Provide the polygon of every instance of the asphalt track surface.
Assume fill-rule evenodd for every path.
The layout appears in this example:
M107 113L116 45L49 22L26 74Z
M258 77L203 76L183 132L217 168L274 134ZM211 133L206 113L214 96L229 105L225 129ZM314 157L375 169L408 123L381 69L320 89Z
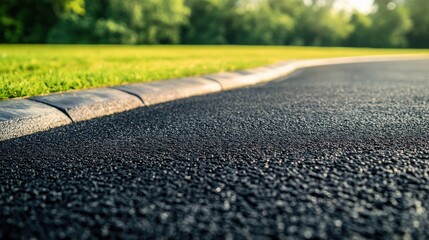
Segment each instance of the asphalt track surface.
M79 123L0 143L0 238L44 239L71 238L122 238L126 239L157 238L185 239L189 238L264 239L277 238L296 239L429 239L429 61L416 61L352 64L312 68L300 71L285 79L258 86L172 102Z

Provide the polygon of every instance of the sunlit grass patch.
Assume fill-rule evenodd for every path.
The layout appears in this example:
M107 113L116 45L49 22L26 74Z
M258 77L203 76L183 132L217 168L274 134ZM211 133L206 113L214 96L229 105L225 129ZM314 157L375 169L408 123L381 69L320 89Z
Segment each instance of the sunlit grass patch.
M108 46L98 45L94 46L64 45L0 45L0 99L30 96L72 90L116 85L137 82L145 82L225 71L239 70L294 59L322 58L335 57L389 54L429 53L429 50L340 48L253 46Z

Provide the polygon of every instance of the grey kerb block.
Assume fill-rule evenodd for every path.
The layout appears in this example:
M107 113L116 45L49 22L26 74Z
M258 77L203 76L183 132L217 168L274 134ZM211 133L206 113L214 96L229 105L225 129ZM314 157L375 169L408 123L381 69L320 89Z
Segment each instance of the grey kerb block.
M107 88L102 88L100 89L96 89L73 92L62 93L58 94L53 94L45 96L39 96L31 98L32 100L44 103L57 108L65 113L75 122L77 122L103 116L125 111L137 108L143 106L141 100L134 96L115 89Z
M235 72L227 72L215 74L206 75L202 77L219 82L221 85L223 90L228 90L243 87L265 82L279 78L288 74L296 70L295 64L291 63L278 64L270 66Z
M40 103L25 99L15 99L13 100L0 101L0 141L26 135L64 125L70 124L71 120L62 112L52 107Z
M170 80L165 80L156 82L126 85L113 87L113 88L121 90L137 96L142 99L145 105L151 105L155 104L198 95L202 95L221 91L221 86L217 82L210 80L202 78L196 77L191 78L186 78Z

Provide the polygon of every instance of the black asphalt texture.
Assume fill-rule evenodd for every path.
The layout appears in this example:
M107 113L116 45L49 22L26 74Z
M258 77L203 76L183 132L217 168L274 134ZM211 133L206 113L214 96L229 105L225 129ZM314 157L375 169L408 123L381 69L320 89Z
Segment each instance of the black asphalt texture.
M319 67L302 70L285 79L253 87L181 100L79 123L0 143L0 239L88 239L97 238L146 239L150 238L175 239L201 238L210 239L429 239L429 60L367 63Z

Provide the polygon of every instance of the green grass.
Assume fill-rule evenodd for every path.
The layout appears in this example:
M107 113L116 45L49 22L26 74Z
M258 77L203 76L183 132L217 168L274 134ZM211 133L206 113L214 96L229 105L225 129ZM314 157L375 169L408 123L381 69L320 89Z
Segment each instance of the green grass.
M248 46L106 46L35 45L0 45L0 99L30 96L77 89L81 89L117 85L136 82L146 82L164 79L200 75L210 73L243 69L294 59L322 58L348 56L413 53L429 53L429 50L333 48L300 47Z

